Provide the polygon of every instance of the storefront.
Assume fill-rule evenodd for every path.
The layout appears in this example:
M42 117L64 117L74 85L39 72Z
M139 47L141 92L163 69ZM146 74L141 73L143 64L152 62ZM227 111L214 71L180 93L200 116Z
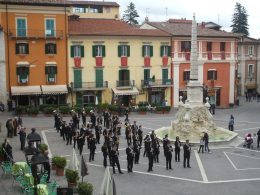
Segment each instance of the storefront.
M112 103L114 103L118 105L122 105L127 106L127 107L131 105L135 105L136 101L136 97L139 93L138 89L135 87L130 88L132 89L118 89L114 88L112 89L113 93Z
M40 104L55 104L57 105L62 104L66 104L67 102L67 98L68 90L66 85L43 85L41 86L42 92L42 96L40 100Z
M148 88L147 93L148 91L148 102L152 105L162 105L165 100L165 88L155 87L151 88Z

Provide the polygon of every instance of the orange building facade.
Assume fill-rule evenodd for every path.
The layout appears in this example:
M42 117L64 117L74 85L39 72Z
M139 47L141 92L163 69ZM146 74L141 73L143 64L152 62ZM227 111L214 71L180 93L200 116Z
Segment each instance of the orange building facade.
M62 104L67 102L66 97L68 92L67 87L68 72L67 67L67 26L68 24L67 9L62 2L57 1L50 2L38 1L42 3L27 1L20 3L17 1L5 1L0 3L0 24L4 33L5 56L6 72L6 86L7 94L15 105L27 105L36 106L43 103L56 104Z

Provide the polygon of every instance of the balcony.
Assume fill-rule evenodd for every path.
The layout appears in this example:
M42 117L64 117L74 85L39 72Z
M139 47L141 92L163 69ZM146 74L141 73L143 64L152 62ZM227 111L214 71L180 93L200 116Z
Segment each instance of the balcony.
M141 82L142 88L149 88L164 87L169 87L173 86L173 80L171 79L165 79L161 80L157 79L157 80L150 79L148 80L142 80Z
M203 53L198 53L198 56L200 60L203 60L208 61L206 60L215 61L223 61L230 60L234 59L237 55L236 53L226 52L201 52ZM173 59L173 60L182 61L190 61L191 55L189 52L180 52L175 55Z
M79 82L74 83L72 82L71 84L74 91L78 91L91 90L103 90L107 88L108 88L108 82L106 81L102 82Z
M120 80L116 82L116 87L122 89L124 89L133 88L135 84L135 81L133 80Z
M14 39L62 39L63 37L63 31L61 30L44 30L26 29L9 29L8 33L9 37L9 38Z

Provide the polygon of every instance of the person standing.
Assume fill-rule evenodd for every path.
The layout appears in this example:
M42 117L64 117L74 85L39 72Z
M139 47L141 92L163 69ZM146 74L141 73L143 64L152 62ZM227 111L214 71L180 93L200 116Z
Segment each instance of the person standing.
M24 150L26 139L26 131L25 133L26 128L20 126L20 129L18 133L20 138L21 148L21 150Z
M129 122L129 117L128 119L129 115L128 107L126 107L125 112L124 116L125 114L125 122Z
M167 133L163 139L163 146L164 152L164 156L166 156L165 151L166 151L166 147L169 141L168 139L168 135Z
M82 117L82 121L84 126L86 126L86 115L87 115L84 107L82 110L82 115L81 113Z
M94 161L95 152L96 146L96 141L93 134L90 134L89 145L90 153L89 158L89 162Z
M191 147L189 143L189 140L186 140L186 143L183 145L184 155L183 167L186 168L186 164L188 168L192 168L190 166L190 159Z
M257 148L259 148L260 138L260 128L257 133Z
M97 144L100 144L100 139L101 129L102 127L98 125L96 125L95 128L95 132L96 140Z
M66 145L70 144L71 145L72 144L72 140L73 136L74 128L70 126L68 126L67 131L67 141Z
M18 120L17 117L14 117L13 122L13 132L14 136L17 136Z
M11 118L8 118L7 122L6 122L7 136L8 138L12 138L13 136L13 122Z
M138 144L134 144L133 146L134 154L134 162L135 164L139 164L140 152L140 148L141 148Z
M103 165L106 169L107 165L107 162L108 150L106 142L104 142L101 148L101 150L103 154Z
M234 119L233 115L231 115L229 121L228 129L231 131L234 131Z
M81 133L80 133L77 139L78 145L78 147L80 155L82 155L83 147L85 143L85 136L83 132Z
M139 141L139 146L142 147L143 134L142 127L143 126L139 125L138 132L137 130Z
M134 172L132 171L133 167L134 153L131 143L130 145L129 143L127 149L126 147L127 162L127 168L128 172Z
M200 143L200 145L198 153L200 153L200 151L201 149L203 154L204 152L204 147L205 143L204 138L205 137L201 136Z
M177 135L176 140L174 144L175 146L175 162L180 162L180 157L181 143L178 136Z
M116 151L116 147L115 144L112 148L111 153L111 157L113 170L113 174L115 174L115 165L116 165L120 174L124 174L123 173L121 170L119 160L118 158L119 154L117 150Z
M91 129L95 127L96 125L96 117L94 112L93 111L92 109L90 112L90 118L91 122L92 126L91 124Z
M169 141L166 147L165 148L166 165L166 170L171 169L172 169L171 163L172 159L172 155L173 149L171 145L170 146L170 142Z
M209 145L208 147L209 143L209 137L207 132L205 132L204 135L204 143L205 141L204 149L205 153L206 151L210 152Z
M153 150L151 146L151 141L150 136L147 140L147 152L146 150L149 162L148 166L148 170L147 172L153 171L153 163L154 157Z

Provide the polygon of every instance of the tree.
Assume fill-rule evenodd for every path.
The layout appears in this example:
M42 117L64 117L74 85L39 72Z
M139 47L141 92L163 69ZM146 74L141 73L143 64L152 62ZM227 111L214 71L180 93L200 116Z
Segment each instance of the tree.
M235 8L232 21L234 23L230 26L232 27L232 32L237 33L242 33L246 35L247 36L249 35L248 28L248 15L246 10L244 6L237 2L235 6Z
M123 20L124 21L127 23L131 24L129 25L134 25L138 24L138 21L135 19L139 17L139 16L136 9L135 8L135 4L131 2L130 3L129 5L128 5L126 10L124 11Z

